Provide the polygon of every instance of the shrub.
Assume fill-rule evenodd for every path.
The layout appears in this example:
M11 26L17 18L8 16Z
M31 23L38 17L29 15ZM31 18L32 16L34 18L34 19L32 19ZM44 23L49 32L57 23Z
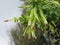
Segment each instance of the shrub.
M60 30L59 32L60 28L59 30L58 25L60 21L60 1L58 0L23 0L25 1L25 5L20 7L21 8L26 9L23 11L23 15L22 13L21 17L18 18L18 22L19 20L20 22L21 25L19 25L23 28L20 30L20 39L21 37L20 41L21 43L19 44L24 45L54 45L52 44L60 45L59 43L60 43L59 39L60 41ZM15 21L16 23L16 19L15 17ZM21 38L22 37L24 38Z

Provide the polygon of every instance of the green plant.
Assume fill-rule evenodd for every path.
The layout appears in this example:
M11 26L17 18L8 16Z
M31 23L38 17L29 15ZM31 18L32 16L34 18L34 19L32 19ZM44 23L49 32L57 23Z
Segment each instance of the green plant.
M59 34L60 32L58 33L57 30L60 30L56 27L57 25L60 21L60 1L58 0L23 0L25 1L25 5L20 7L21 8L25 9L23 15L22 13L21 17L17 18L19 19L14 18L15 22L18 21L20 21L20 23L22 26L22 31L21 29L22 34L21 34L23 38L24 36L25 40L30 40L33 41L41 37L40 35L42 35L47 38L52 39L50 40L52 44L53 43L54 43L58 41L59 40L60 40L60 39L57 39L57 40L53 37L57 36L60 37L60 35ZM39 34L38 35L38 33L39 33ZM53 36L52 37L52 35L53 35ZM33 40L31 40L31 39L32 39ZM37 44L36 43L36 45L37 45Z

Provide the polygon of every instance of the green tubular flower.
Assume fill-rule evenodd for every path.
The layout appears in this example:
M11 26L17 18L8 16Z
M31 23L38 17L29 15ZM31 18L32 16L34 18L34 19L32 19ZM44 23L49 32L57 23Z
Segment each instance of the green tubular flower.
M26 33L27 33L28 39L31 39L31 28L29 28Z
M25 5L20 7L18 8L30 8L32 6L28 5Z
M28 26L31 26L32 21L33 17L33 11L32 9L29 17Z
M33 29L35 25L36 21L34 18L32 25L31 26L32 30Z
M49 24L48 23L44 15L42 10L40 8L40 15L45 25Z
M37 21L38 19L38 23L40 21L38 17L36 6L33 10L34 16L36 19Z
M33 21L34 20L38 20L39 22L39 19L35 8L34 7L31 11L31 13L29 17L28 25L31 25ZM37 19L34 19L35 18Z
M32 35L32 38L38 39L37 38L35 34L35 31L33 30L31 31Z

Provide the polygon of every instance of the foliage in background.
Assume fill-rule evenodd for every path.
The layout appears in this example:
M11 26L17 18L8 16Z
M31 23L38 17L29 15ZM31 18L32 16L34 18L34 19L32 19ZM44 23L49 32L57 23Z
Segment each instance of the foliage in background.
M22 15L20 15L22 16L18 18L14 17L14 21L16 22L20 21L21 26L20 24L21 28L20 26L21 29L20 32L20 36L19 36L21 39L20 38L21 42L20 40L21 43L19 44L24 45L54 45L52 44L60 45L60 30L57 25L59 24L60 20L60 1L58 0L23 0L25 1L25 5L20 7L21 8L25 9L24 10ZM15 37L14 36L14 38L15 38Z

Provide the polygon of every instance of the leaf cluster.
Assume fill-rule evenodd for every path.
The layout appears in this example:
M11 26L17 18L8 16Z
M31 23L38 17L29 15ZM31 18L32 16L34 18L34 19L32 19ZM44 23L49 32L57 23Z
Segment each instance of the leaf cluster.
M34 38L32 39L37 39L37 34L38 36L37 32L38 34L38 30L42 31L44 36L46 36L46 34L44 33L46 33L50 36L49 34L52 34L53 36L57 36L57 35L60 36L59 34L60 32L58 34L57 30L59 30L57 26L56 28L57 25L60 21L60 1L58 0L23 0L25 1L25 5L20 7L21 8L25 9L25 13L22 14L21 17L18 18L18 22L19 20L23 27L22 29L23 31L23 36L28 38L29 39ZM56 35L54 35L55 33ZM53 39L52 41L54 41ZM48 33L49 32L51 33ZM51 37L52 37L52 36L51 35ZM54 37L54 39L55 39L55 38Z

